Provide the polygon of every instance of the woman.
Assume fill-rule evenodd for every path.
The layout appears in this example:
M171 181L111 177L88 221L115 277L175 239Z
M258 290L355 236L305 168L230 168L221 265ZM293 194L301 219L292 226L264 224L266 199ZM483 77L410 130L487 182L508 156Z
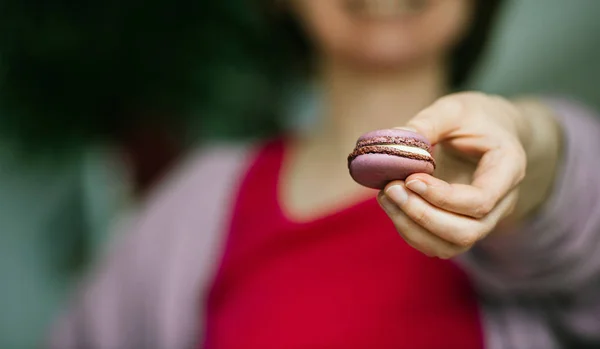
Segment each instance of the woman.
M597 278L600 272L600 184L594 177L600 166L589 160L600 145L600 125L584 109L563 101L530 99L513 101L477 93L447 94L464 79L473 62L473 48L479 45L497 2L458 0L401 1L340 1L300 0L281 3L281 11L299 22L312 45L314 75L325 94L318 126L308 134L292 134L256 147L218 146L195 156L161 188L127 237L97 273L53 334L52 348L485 348L554 348L597 341L600 325L595 317L600 306ZM345 160L357 137L365 131L395 126L414 128L436 144L436 176L420 174L390 184L378 195L351 182Z

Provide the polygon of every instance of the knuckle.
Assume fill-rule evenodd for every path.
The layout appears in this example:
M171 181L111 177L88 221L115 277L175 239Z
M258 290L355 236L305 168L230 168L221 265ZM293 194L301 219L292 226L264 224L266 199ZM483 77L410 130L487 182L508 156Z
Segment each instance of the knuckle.
M480 225L476 231L475 234L477 238L476 239L473 243L472 245L476 243L482 237L486 236L493 230L496 225L496 221L485 220L487 221L480 221L479 223Z
M472 212L472 216L476 218L482 218L488 215L494 208L495 204L493 200L491 199L486 199L478 205L474 207L473 211Z
M527 167L527 156L525 150L519 141L515 140L507 149L505 155L510 156L513 161L515 171L514 174L514 183L518 184L525 178Z
M411 217L417 224L424 227L429 225L432 220L431 213L428 208L422 208L412 213Z
M398 229L397 230L397 231L400 236L409 246L413 246L413 244L411 240L402 230Z
M518 170L517 175L517 183L521 183L525 178L526 174L526 169L524 165L522 168Z
M457 94L455 95L450 95L442 97L435 102L436 107L446 113L459 114L465 113L466 105L466 100L463 94Z
M525 150L521 147L519 147L519 152L518 161L519 163L517 175L518 183L519 183L525 178L527 165L527 157L525 153Z
M487 94L480 91L476 91L470 90L472 91L466 91L462 93L462 95L468 98L488 98L491 96Z
M502 213L501 211L499 217L497 217L495 222L490 222L488 228L488 232L494 229L501 219L505 218L514 213L517 205L519 194L519 189L514 189L508 196L505 200L503 211Z
M419 237L414 235L400 234L406 243L411 247L423 253L428 256L430 256L434 255L430 248L428 248L426 244Z
M423 114L416 118L408 124L410 126L416 129L419 133L426 134L435 134L434 125L434 124L430 119L428 115L424 114Z
M395 216L390 216L390 218L397 232L406 240L406 237L405 232L406 228L404 222L399 218Z
M447 249L443 249L437 253L437 257L444 260L448 260L456 256L456 254L453 250Z
M431 199L436 206L442 208L446 208L450 206L450 202L449 198L451 197L450 193L436 193L438 194L433 194Z
M461 237L457 239L456 244L462 248L468 248L472 246L477 242L480 235L478 232L472 231L468 233L464 233Z
M435 134L435 122L432 122L432 115L436 115L431 113L429 108L422 111L418 114L411 120L406 125L415 129L420 133L426 135Z
M518 110L508 99L503 96L496 94L489 94L486 96L490 99L489 100L493 102L494 107L499 108L506 111L508 116L509 115L515 115L515 113L519 111Z
M403 237L406 243L413 248L420 250L420 243L416 238L415 240L414 236L403 235Z
M428 246L422 243L412 241L409 245L416 250L420 251L422 253L427 256L432 257L430 256L435 256L435 252Z
M515 136L513 136L512 143L513 150L518 158L516 159L521 162L526 161L526 153L524 148L520 140Z
M504 103L506 102L506 99L502 96L498 94L492 93L486 95L492 100Z
M505 216L506 216L510 215L514 213L516 208L516 200L515 200L509 204L504 215Z
M479 105L484 105L488 102L494 100L490 96L485 93L478 91L465 91L456 94L455 97L459 99L464 105L469 104L475 102Z

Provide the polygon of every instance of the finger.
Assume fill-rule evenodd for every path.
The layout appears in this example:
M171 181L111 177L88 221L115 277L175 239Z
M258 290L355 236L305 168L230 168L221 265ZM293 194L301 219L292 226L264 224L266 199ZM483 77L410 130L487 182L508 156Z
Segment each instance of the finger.
M391 199L408 217L418 225L442 239L452 244L462 247L469 247L486 235L488 231L489 227L478 220L449 212L432 205L419 196L405 189L404 184L398 181L389 184L385 189L385 195Z
M444 259L449 259L465 251L465 248L452 244L427 231L418 225L399 209L397 205L389 198L384 194L378 196L378 201L386 213L390 218L399 234L405 241L409 245L430 257L438 257Z
M460 117L464 112L465 107L461 98L445 97L440 99L430 106L421 111L406 124L406 127L414 129L430 141L434 145L445 139L449 135L458 129L461 126Z
M405 186L411 191L419 196L432 205L446 211L474 218L482 218L492 211L495 206L496 202L490 199L483 193L481 189L471 185L461 184L451 184L442 180L426 174L417 174L409 176L406 180Z
M496 206L500 199L491 194L486 194L485 190L475 186L471 185L455 183L450 183L426 174L415 174L410 176L406 179L405 186L412 192L418 195L432 205L446 211L469 217L478 219L487 216ZM499 192L505 189L495 189Z
M499 202L498 204L487 216L480 220L483 225L487 228L488 232L493 230L504 219L514 212L518 197L518 189L514 189Z
M490 150L484 154L478 164L473 176L472 186L482 190L482 194L487 197L489 201L498 201L519 184L524 179L526 168L526 156L524 150L516 141L512 142L507 141L498 148Z
M509 141L498 141L499 146L488 151L481 158L475 171L470 185L456 183L450 184L440 179L424 174L417 174L410 176L406 179L406 185L412 192L416 193L433 205L448 211L475 218L485 217L498 203L503 197L517 186L524 179L526 165L525 154L521 147Z

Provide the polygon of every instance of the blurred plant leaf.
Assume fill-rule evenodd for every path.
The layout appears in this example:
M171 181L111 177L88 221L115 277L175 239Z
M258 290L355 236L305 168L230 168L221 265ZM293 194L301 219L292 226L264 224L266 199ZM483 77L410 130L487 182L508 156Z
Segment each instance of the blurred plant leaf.
M276 100L277 91L272 84L272 69L266 31L251 3L243 0L205 1L108 0L104 1L74 0L45 1L39 0L3 0L0 6L0 137L17 143L29 150L50 149L66 149L113 136L120 131L143 123L164 122L184 130L192 125L203 128L202 133L210 135L224 133L237 136L275 129L270 99Z

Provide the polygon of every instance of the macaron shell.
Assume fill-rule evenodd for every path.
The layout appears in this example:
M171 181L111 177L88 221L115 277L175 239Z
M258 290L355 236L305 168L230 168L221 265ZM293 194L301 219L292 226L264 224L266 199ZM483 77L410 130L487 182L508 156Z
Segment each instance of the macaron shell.
M414 132L406 130L400 129L383 129L381 130L377 130L366 133L359 137L358 142L374 138L381 137L397 137L413 139L417 140L426 144L430 145L430 143L424 136Z
M366 187L377 189L382 189L390 182L396 180L403 180L412 174L419 173L433 174L434 170L434 166L430 161L418 160L391 155L383 154L364 154L353 159L349 165L349 171L352 178L358 183Z

